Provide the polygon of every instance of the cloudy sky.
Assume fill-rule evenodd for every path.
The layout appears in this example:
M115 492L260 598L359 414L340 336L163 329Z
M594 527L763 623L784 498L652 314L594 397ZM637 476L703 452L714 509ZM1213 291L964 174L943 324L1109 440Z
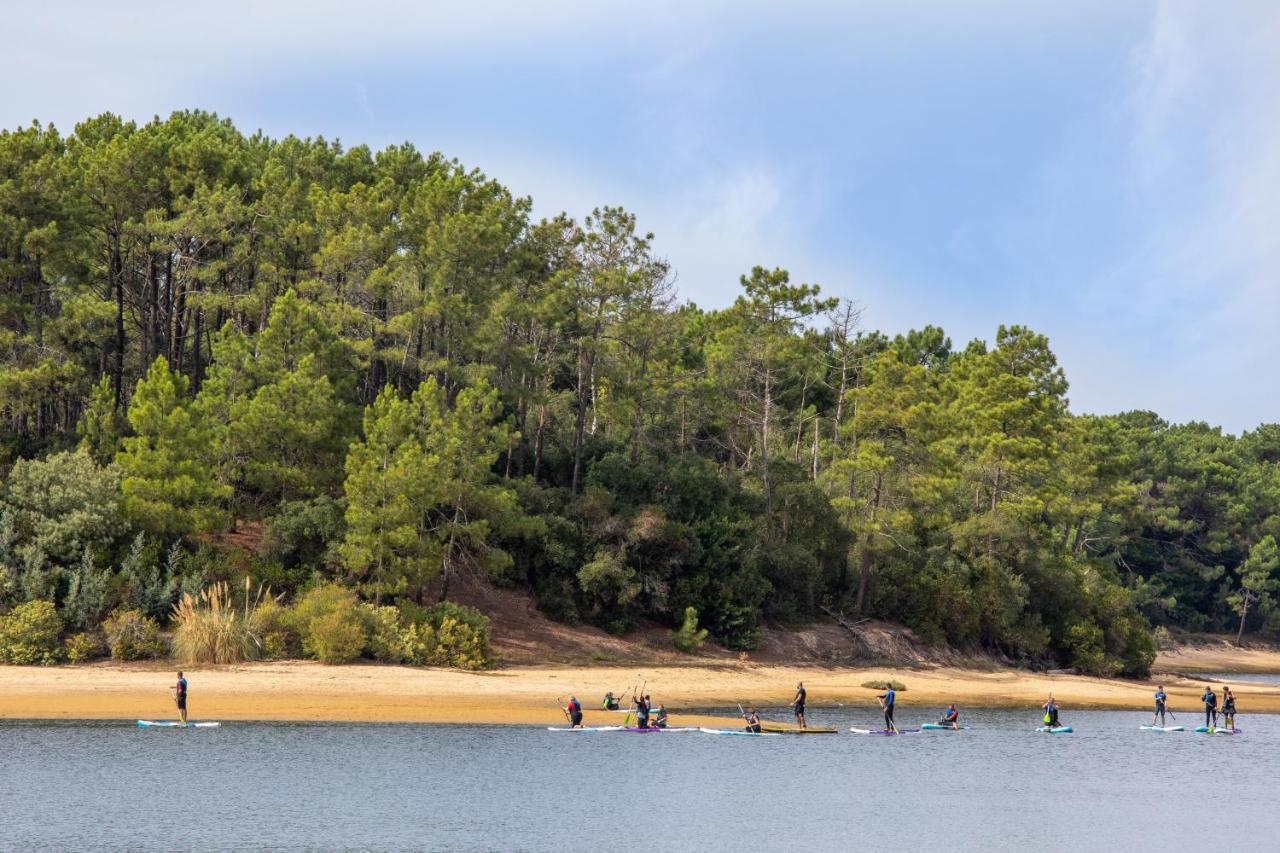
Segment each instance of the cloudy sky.
M1235 432L1280 419L1280 6L1273 2L1008 2L708 3L492 2L443 3L330 0L225 0L221 4L137 1L125 3L52 2L9 9L0 61L0 125L12 127L39 119L69 131L79 119L108 110L141 120L188 107L229 115L244 131L322 136L375 146L406 141L459 158L533 198L539 214L582 213L607 202L633 209L678 271L681 296L708 307L731 302L739 274L756 264L779 266L863 306L865 326L895 332L930 323L943 326L957 342L992 337L999 323L1022 323L1048 334L1072 382L1073 410L1102 412L1151 407L1172 420L1206 420Z

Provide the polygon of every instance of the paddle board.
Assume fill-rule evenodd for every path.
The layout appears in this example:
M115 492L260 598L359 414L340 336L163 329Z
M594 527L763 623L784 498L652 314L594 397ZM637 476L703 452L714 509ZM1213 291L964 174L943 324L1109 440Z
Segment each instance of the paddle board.
M1218 734L1229 735L1242 733L1242 730L1238 728L1233 729L1219 728L1208 728L1203 726L1195 727L1195 732L1202 733Z
M183 723L179 721L161 721L141 720L136 720L136 727L143 727L176 728L208 728L220 726L220 723L211 721L203 722L191 722Z
M778 732L750 732L743 730L731 730L707 728L698 729L703 733L715 735L755 737L780 736Z
M1070 726L1061 726L1052 728L1042 727L1037 727L1035 731L1043 733L1072 733L1074 729Z
M625 727L625 731L633 733L653 733L664 732L671 733L697 731L697 728L691 727L668 727L664 728L658 727L647 727L643 728L637 727Z
M969 728L968 726L960 726L958 727L933 723L926 723L921 725L920 729L925 730L954 731L965 730Z
M854 727L849 730L855 734L868 735L876 735L889 736L919 733L921 729L901 728L896 731L883 729L875 730L870 730Z
M808 734L836 734L838 730L832 727L809 727L805 729L768 725L762 726L762 731L766 733L789 734L801 735Z
M548 727L548 731L563 732L596 732L619 731L623 730L623 726L597 726L595 727L579 727L575 728L565 727Z
M1159 732L1171 732L1184 731L1184 726L1178 726L1162 727L1158 726L1142 725L1139 730Z

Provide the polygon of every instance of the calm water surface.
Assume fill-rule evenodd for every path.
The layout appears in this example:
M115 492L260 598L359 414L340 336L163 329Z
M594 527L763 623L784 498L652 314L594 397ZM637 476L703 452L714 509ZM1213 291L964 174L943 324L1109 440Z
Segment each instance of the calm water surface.
M1280 850L1280 717L1240 715L1241 736L1141 733L1142 712L1062 712L1073 735L1036 735L1034 713L999 711L965 713L971 731L883 738L851 735L763 738L718 737L700 734L559 734L533 727L237 723L210 730L138 730L128 723L0 722L0 848L8 850L361 850L528 851L574 850L721 851L1085 851ZM877 720L872 709L813 709L810 722L864 726ZM919 708L900 708L900 726L929 719ZM1177 721L1190 726L1198 721L1188 712Z

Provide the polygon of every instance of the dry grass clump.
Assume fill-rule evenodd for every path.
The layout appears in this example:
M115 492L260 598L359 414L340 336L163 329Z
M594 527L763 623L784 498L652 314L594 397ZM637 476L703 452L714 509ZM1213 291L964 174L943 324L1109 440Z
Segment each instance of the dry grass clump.
M261 656L263 645L258 633L255 612L264 601L277 602L261 584L253 595L250 580L246 576L243 607L237 607L227 582L216 583L196 595L184 594L172 612L175 629L172 645L174 657L183 662L223 664L240 662Z

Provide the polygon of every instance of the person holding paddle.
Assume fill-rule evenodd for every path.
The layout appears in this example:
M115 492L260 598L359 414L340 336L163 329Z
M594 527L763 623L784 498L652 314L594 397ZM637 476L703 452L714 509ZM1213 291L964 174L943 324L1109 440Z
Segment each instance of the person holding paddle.
M1235 696L1229 687L1223 686L1222 715L1224 723L1224 727L1229 731L1235 731L1236 701Z
M890 681L886 688L886 692L877 697L881 704L884 714L885 730L897 733L897 729L894 723L894 709L896 698L896 693Z
M746 723L745 730L750 733L760 734L762 730L761 719L754 706L744 716Z
M171 688L171 693L176 703L177 711L180 721L185 725L187 721L187 703L188 683L182 671L178 671L176 684Z
M793 708L796 721L800 729L806 729L807 725L805 715L805 709L807 693L802 682L798 682L796 689L796 696L790 704Z
M619 710L619 704L612 691L610 691L605 694L602 704L603 710L610 711L614 711Z
M1155 707L1153 717L1152 726L1155 727L1157 718L1160 720L1159 724L1162 728L1166 725L1165 721L1167 697L1162 685L1159 685L1154 695Z
M1041 707L1045 712L1043 720L1046 727L1050 729L1062 728L1059 718L1059 708L1054 699L1052 693L1050 693L1047 702Z
M955 729L959 729L958 722L958 711L954 703L948 706L943 717L939 722L940 725Z
M567 705L562 708L568 720L573 728L578 728L582 726L583 716L581 705L575 696L571 696Z

